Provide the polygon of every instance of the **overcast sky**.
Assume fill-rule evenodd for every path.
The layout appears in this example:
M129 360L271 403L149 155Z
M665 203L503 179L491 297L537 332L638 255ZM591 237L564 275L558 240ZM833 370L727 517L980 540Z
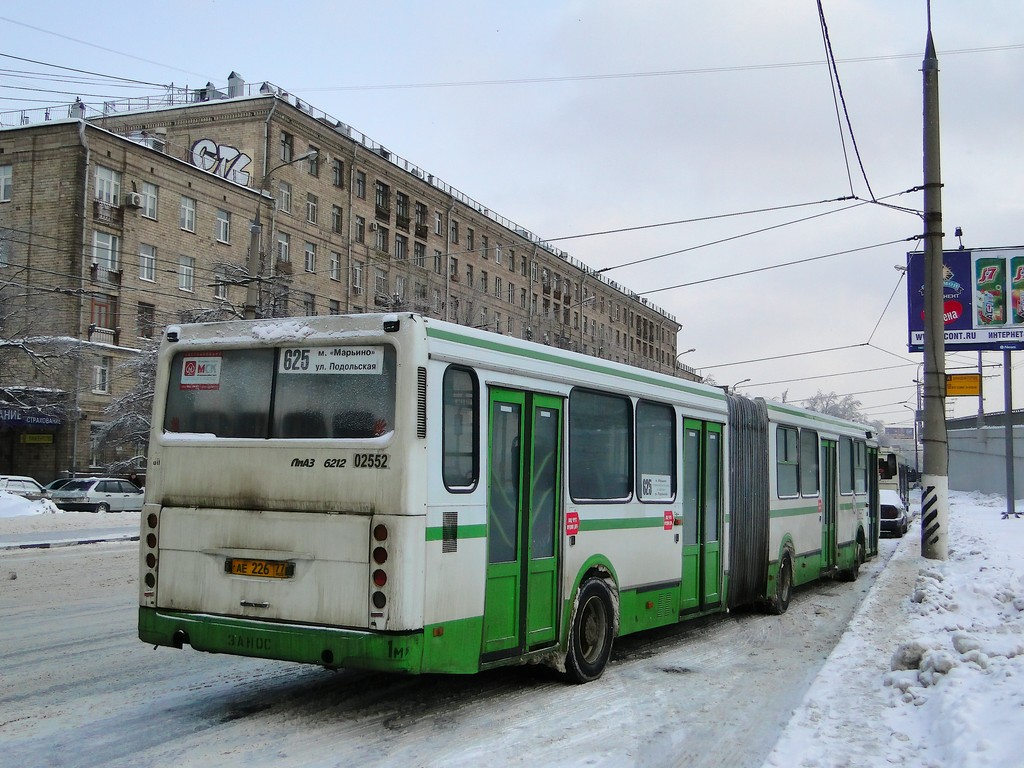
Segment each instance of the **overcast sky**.
M853 133L840 129L816 2L810 0L495 2L267 2L89 3L36 1L0 10L0 120L16 125L15 110L83 98L88 103L161 91L100 78L94 84L57 82L58 70L12 57L158 84L223 86L234 69L250 83L270 80L599 270L650 259L606 274L675 315L683 327L677 342L683 360L720 384L735 384L746 394L800 401L822 391L855 396L867 416L909 427L921 354L907 353L906 285L897 269L923 229L918 215L870 203L872 198L919 211L922 194L905 192L922 183L922 78L920 70L927 30L926 0L823 0L825 20ZM1024 4L1007 0L934 0L931 20L940 69L944 246L956 249L958 225L968 249L1024 244L1024 144L1023 140ZM1003 409L1001 353L985 353L986 411ZM1015 353L1014 405L1024 408L1024 353ZM975 352L947 357L947 373L978 366ZM957 416L977 413L977 399L950 400ZM639 227L633 231L561 240L570 236ZM853 195L861 201L826 202Z

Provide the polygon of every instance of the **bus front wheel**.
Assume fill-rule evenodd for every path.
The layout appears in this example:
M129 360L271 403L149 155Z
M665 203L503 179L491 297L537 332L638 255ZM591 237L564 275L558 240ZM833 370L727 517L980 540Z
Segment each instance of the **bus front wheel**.
M611 593L606 583L600 578L590 578L580 588L571 626L565 665L567 677L575 683L587 683L600 677L610 658L613 639L613 610Z

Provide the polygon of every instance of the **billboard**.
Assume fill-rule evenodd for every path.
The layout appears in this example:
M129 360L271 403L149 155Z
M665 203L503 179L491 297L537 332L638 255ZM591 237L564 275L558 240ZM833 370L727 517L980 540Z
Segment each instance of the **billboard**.
M943 319L946 351L988 351L1024 349L1024 247L1013 248L943 251ZM924 257L921 252L907 253L908 300L908 347L911 352L923 352L924 328Z

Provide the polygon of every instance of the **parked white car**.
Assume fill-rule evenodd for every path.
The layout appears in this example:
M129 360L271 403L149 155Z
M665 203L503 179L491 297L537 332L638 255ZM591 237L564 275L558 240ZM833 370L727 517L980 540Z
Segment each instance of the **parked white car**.
M0 475L0 491L2 491L23 497L32 501L36 501L46 497L45 489L36 481L32 477L9 475Z
M906 506L897 491L884 489L880 491L881 526L880 533L888 533L900 537L907 533L909 526L909 513Z
M129 481L117 478L76 478L50 493L50 498L57 507L66 511L111 512L134 511L141 511L143 505L144 491Z

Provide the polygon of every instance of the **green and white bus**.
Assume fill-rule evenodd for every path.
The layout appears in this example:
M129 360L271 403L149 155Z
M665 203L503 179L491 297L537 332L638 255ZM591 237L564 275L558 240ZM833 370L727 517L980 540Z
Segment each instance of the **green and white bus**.
M549 663L580 683L598 678L608 662L614 637L755 603L783 613L794 586L832 575L852 577L877 545L877 447L863 426L792 407L725 394L722 389L403 312L168 326L160 349L141 536L139 637L150 644L322 665L413 673L473 673L496 666L532 662Z

